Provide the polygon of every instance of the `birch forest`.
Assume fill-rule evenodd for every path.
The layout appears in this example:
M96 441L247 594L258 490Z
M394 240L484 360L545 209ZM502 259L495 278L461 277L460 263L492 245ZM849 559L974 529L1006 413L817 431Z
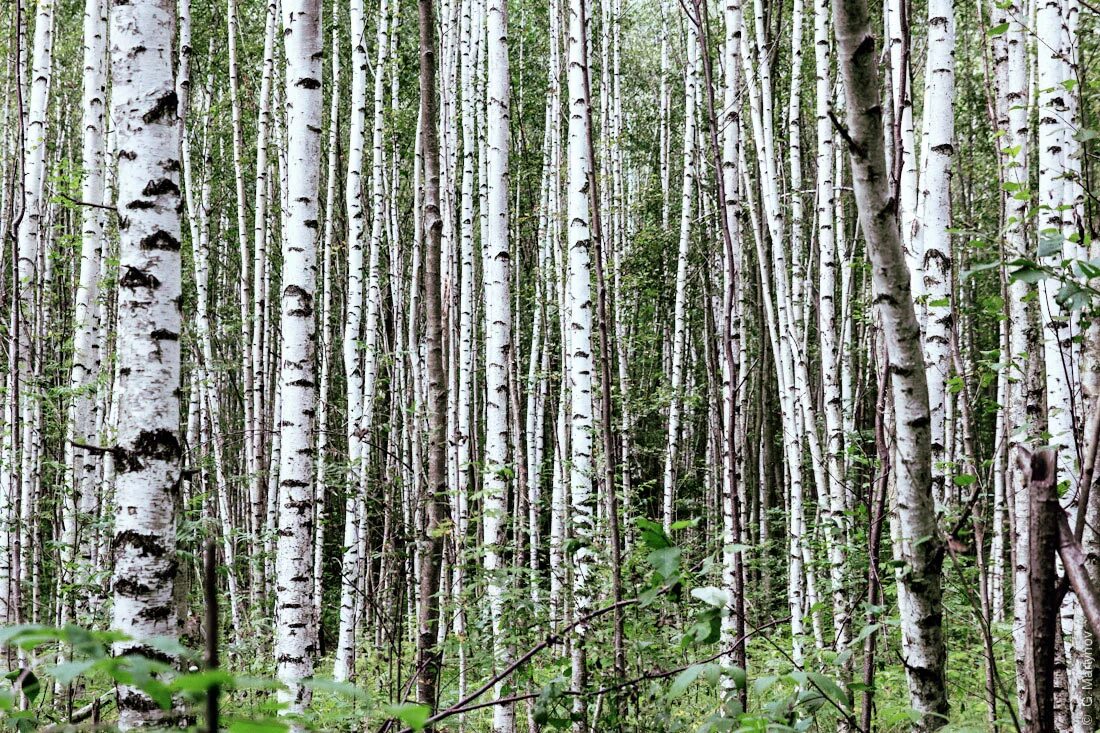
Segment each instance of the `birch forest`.
M307 731L509 733L988 731L1094 733L1100 724L1100 165L1100 5L1084 0L4 0L0 12L0 669L2 731Z

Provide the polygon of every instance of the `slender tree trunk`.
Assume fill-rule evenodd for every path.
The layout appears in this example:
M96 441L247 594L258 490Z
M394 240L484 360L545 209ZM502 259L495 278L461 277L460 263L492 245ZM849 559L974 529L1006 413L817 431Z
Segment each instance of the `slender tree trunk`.
M317 643L317 621L313 612L312 546L314 529L314 495L313 430L317 391L315 376L315 324L314 303L319 206L320 136L322 125L322 56L321 9L319 0L283 0L284 45L286 66L285 97L288 108L286 146L288 160L286 196L290 206L285 212L282 248L280 386L283 407L279 422L282 443L278 467L278 527L276 549L276 631L275 650L278 679L288 687L279 694L291 714L305 711L311 702L311 690L301 682L313 674Z
M260 95L258 102L256 173L253 234L252 311L254 320L251 326L251 352L248 360L252 382L245 382L253 422L245 439L251 441L251 450L246 445L245 456L251 455L252 464L249 468L247 525L251 528L249 546L252 556L250 563L250 595L253 605L258 601L264 585L263 564L259 559L261 529L264 525L263 478L261 468L268 442L264 428L265 416L266 373L263 367L269 323L267 244L269 234L267 224L269 215L267 205L269 185L268 142L271 119L270 113L275 61L275 34L278 14L276 0L267 0Z
M495 667L507 667L511 660L509 645L505 638L505 623L502 544L506 538L508 480L505 473L509 450L509 416L508 365L512 359L509 221L510 84L507 3L503 0L489 0L487 18L487 71L486 92L487 146L484 150L489 185L487 198L488 238L482 245L483 297L486 366L484 492L483 524L486 579L491 618ZM515 725L513 705L495 705L493 712L493 728L496 733L510 733ZM501 680L496 687L496 694L501 697L504 684Z
M441 664L437 647L438 612L443 541L439 528L446 515L447 461L446 451L447 383L443 355L443 321L440 262L443 224L440 209L440 153L437 129L435 17L432 0L418 0L420 100L421 130L425 185L422 220L425 237L424 276L428 438L428 472L423 503L426 513L423 528L418 538L418 563L419 599L417 642L417 700L433 708L436 703L438 676Z
M329 441L328 428L332 408L330 400L332 348L332 302L336 217L340 129L340 48L342 44L336 9L339 0L334 0L334 21L332 30L331 65L331 95L328 128L327 178L322 248L322 298L319 322L321 331L320 342L320 382L318 398L317 435L315 481L315 524L313 574L314 613L320 627L324 600L323 575L325 536L327 521L329 473L328 445Z
M670 533L675 517L675 501L676 473L680 442L680 428L684 388L684 353L686 346L687 271L690 251L695 191L696 90L697 84L698 47L697 32L691 20L687 24L687 63L685 83L683 150L683 170L679 238L679 246L677 258L670 383L671 398L668 409L666 451L664 459L663 498L663 521L665 532Z
M929 731L944 725L948 708L944 678L945 652L942 629L941 572L944 551L937 529L931 491L931 465L927 384L920 345L920 328L915 314L909 280L885 164L877 63L865 0L839 0L833 7L840 68L844 80L854 188L862 227L872 266L872 279L883 324L887 353L891 367L896 429L896 477L901 535L901 555L908 566L902 581L908 599L902 610L902 632L909 640L905 662L912 706L921 716L916 728Z
M569 482L572 534L580 545L572 554L574 616L579 619L591 610L595 590L592 586L595 557L591 544L595 540L592 450L593 411L592 396L593 358L592 354L591 241L588 189L591 160L587 137L591 112L585 89L588 64L585 27L587 13L584 0L570 0L568 15L568 54L567 71L569 107L567 162L567 196L568 248L566 317L568 338L566 348L570 399L569 422ZM572 647L572 689L583 690L587 683L587 642L590 631L587 622L577 625ZM588 731L586 700L577 696L573 705L575 733Z
M946 388L950 372L949 335L952 325L952 250L950 236L950 188L954 146L954 116L955 112L954 61L955 32L954 11L950 0L934 0L928 7L929 46L925 78L925 101L921 164L923 168L917 206L915 248L921 252L924 293L924 349L929 395L933 497L940 506L948 504L945 468L947 457L947 439Z
M100 461L95 451L73 449L72 441L90 445L96 444L97 400L92 386L99 375L101 359L99 344L99 274L103 252L106 212L97 206L84 206L81 211L82 232L78 283L74 307L75 328L70 386L74 394L69 410L70 442L66 449L72 495L65 502L65 522L62 561L63 573L75 557L79 558L71 576L60 581L70 584L69 598L61 608L61 625L73 616L85 594L80 589L93 569L90 538L96 474ZM81 199L92 204L104 204L106 120L107 3L103 0L87 0L84 13L84 50L82 168Z

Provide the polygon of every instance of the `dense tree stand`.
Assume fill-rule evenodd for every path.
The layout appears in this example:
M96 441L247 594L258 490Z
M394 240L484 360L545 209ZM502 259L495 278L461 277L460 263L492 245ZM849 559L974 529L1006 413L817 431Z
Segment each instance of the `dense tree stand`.
M24 730L203 728L250 730L501 733L786 730L980 730L1093 732L1100 710L1100 358L1100 96L1092 76L1100 31L1096 4L1079 0L722 0L224 0L14 0L0 6L0 650L0 727Z

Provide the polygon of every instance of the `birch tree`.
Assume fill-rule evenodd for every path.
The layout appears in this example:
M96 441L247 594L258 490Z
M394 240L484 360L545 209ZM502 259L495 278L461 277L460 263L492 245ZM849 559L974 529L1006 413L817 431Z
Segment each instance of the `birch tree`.
M94 384L99 374L101 351L99 347L99 275L103 253L106 212L99 206L85 206L81 213L82 226L79 276L74 308L75 331L70 386L74 394L70 407L71 442L95 445L97 438L97 403ZM85 4L83 30L84 48L82 167L81 199L87 203L104 205L105 145L106 140L107 4L98 0L90 0ZM84 575L92 570L91 553L92 541L81 530L88 525L95 503L95 484L99 458L95 451L86 449L78 452L70 448L68 452L71 497L66 501L65 537L66 545L64 565L78 555L81 569L75 570L70 581L77 587L88 580ZM62 617L67 619L75 610L75 605L66 603L62 610ZM73 598L78 601L84 595L78 591Z
M148 642L155 637L176 637L180 625L174 600L176 569L176 516L182 456L179 423L181 288L178 96L174 85L171 50L175 32L175 5L169 0L144 0L112 6L110 17L111 100L117 147L117 209L125 212L126 225L120 228L118 296L118 391L120 403L129 406L119 413L114 454L116 510L112 544L114 566L112 627L129 637L115 644L115 654L135 654L172 661ZM143 691L125 686L118 693L119 727L125 730L173 723L174 711L163 711Z
M587 191L589 170L592 164L586 133L591 112L585 91L588 65L585 4L583 0L571 0L568 8L567 73L569 108L567 158L567 282L566 309L567 329L566 352L570 400L569 419L569 487L572 533L582 546L572 554L573 585L572 596L574 617L581 618L593 607L592 577L595 559L591 544L595 536L592 449L593 414L592 409L592 336L589 204ZM588 631L586 623L580 623L572 649L572 685L583 689L587 680L586 642ZM574 732L587 731L587 708L583 698L577 698L574 704Z
M879 314L882 319L891 378L898 466L894 472L901 531L901 556L908 566L902 582L908 598L902 608L902 632L908 639L905 664L912 706L921 715L916 727L928 731L942 726L948 709L944 682L945 650L940 621L942 617L941 572L943 553L932 506L928 392L920 344L920 330L912 300L896 216L887 185L877 65L866 3L861 0L844 0L834 5L834 20L840 70L844 81L853 182L860 221L867 242Z
M486 109L487 130L486 171L489 183L487 200L488 237L482 246L482 261L485 327L486 381L485 404L486 436L483 486L486 496L483 514L485 565L492 627L494 655L497 665L504 667L510 663L509 642L505 640L505 627L502 543L505 523L509 440L509 407L508 364L512 357L511 275L510 271L508 158L510 150L510 84L507 3L503 0L489 0L487 16L487 52ZM512 706L505 704L494 707L493 728L499 733L509 733L515 726ZM504 688L499 683L497 694Z
M276 631L275 650L278 678L288 687L279 694L289 712L300 713L308 707L312 692L301 682L313 674L317 641L312 599L313 484L313 420L317 394L314 368L315 344L314 302L319 214L320 135L322 122L321 63L322 54L321 9L318 0L285 0L283 6L284 43L286 68L285 95L287 106L288 203L282 244L284 265L281 296L281 342L279 380L283 408L280 418L281 446L278 475L278 537L276 551Z

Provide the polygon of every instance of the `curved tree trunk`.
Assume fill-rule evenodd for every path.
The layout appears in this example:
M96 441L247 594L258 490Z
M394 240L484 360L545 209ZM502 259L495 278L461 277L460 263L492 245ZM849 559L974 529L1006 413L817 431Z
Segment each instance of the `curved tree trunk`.
M868 245L875 299L882 322L892 379L897 464L895 468L902 560L908 565L901 581L908 600L902 608L902 632L909 642L903 651L912 707L921 715L915 729L932 731L946 723L945 650L942 630L941 573L944 549L937 529L932 498L928 395L920 335L885 161L877 60L865 0L838 0L834 5L834 21L840 68L844 81L854 189L861 226Z

